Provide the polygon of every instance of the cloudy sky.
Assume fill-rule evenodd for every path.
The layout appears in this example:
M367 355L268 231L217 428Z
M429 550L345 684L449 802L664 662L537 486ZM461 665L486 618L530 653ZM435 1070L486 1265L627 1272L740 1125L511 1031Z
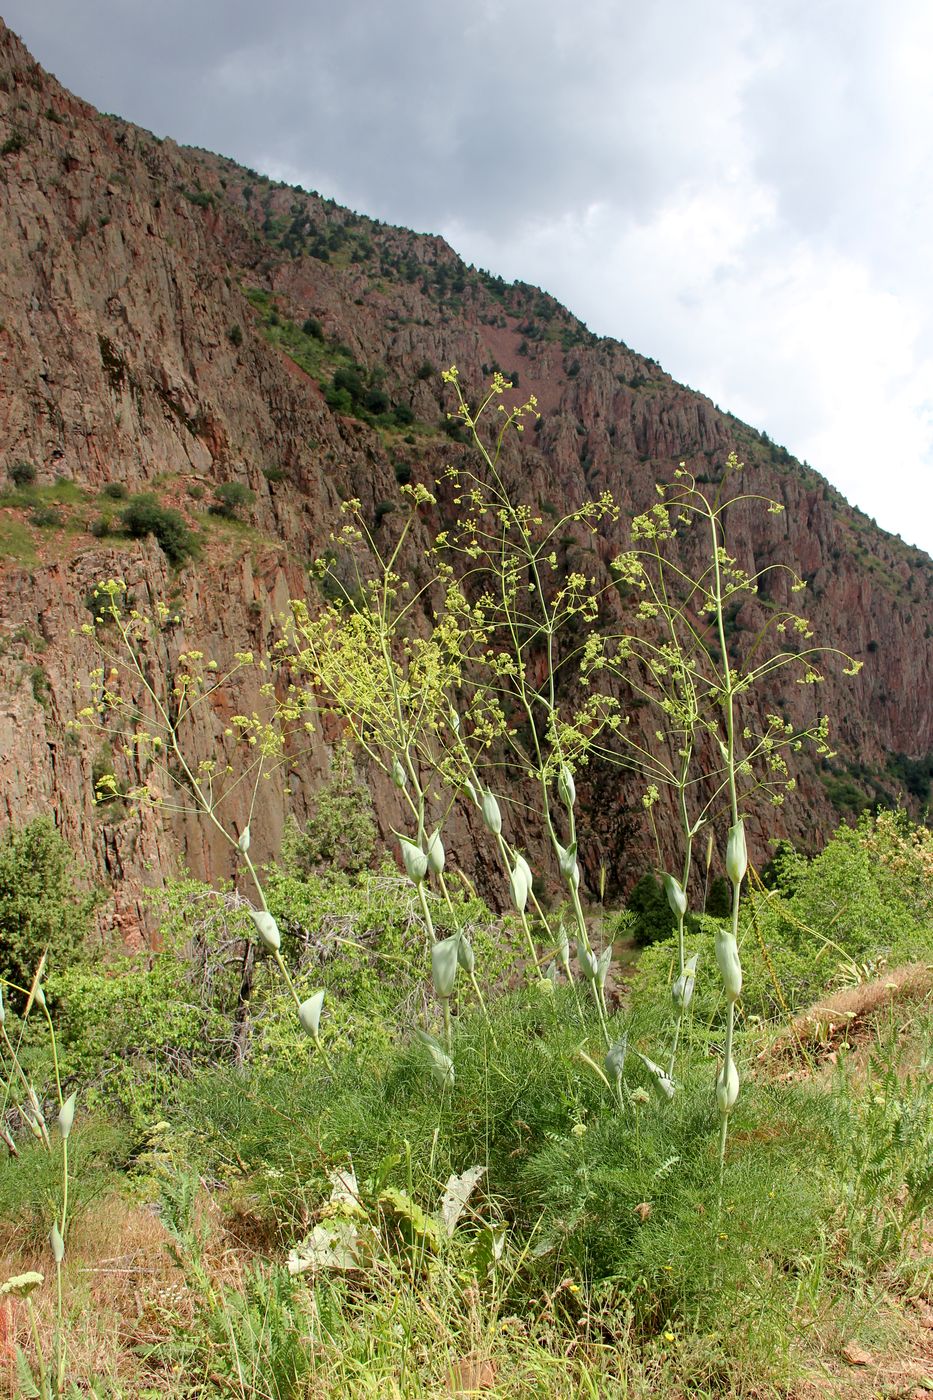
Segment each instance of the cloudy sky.
M445 235L467 261L550 290L598 333L617 337L806 459L884 527L933 552L933 6L926 0L680 0L465 0L457 6L418 0L183 0L0 0L0 12L43 65L84 98L164 135L222 152L277 178L299 183L384 220Z

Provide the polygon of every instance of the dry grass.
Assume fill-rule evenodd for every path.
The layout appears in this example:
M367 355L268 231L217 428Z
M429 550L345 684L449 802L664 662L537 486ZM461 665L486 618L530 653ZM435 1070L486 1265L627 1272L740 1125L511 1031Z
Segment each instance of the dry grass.
M790 1400L872 1400L882 1396L900 1400L921 1400L933 1391L933 1308L922 1298L903 1299L889 1293L878 1302L874 1330L878 1342L864 1346L848 1337L837 1325L813 1340L819 1344L818 1351L807 1363L807 1373L793 1389Z
M144 1393L146 1366L134 1349L155 1338L154 1321L166 1307L186 1306L185 1286L166 1249L166 1233L153 1209L111 1197L95 1204L77 1221L69 1242L68 1259L63 1276L69 1377L86 1386L103 1377L128 1396ZM45 1274L47 1280L33 1296L45 1356L53 1355L56 1306L53 1265L47 1250L38 1254L5 1252L0 1258L0 1278L34 1269ZM30 1356L32 1347L25 1301L7 1298L0 1319L0 1396L18 1397L14 1347L19 1346Z
M914 963L887 971L881 977L826 994L820 1001L788 1022L757 1058L764 1064L800 1057L801 1051L817 1060L833 1056L845 1043L850 1049L873 1039L879 1016L897 1010L901 1020L907 1007L933 1000L933 965Z

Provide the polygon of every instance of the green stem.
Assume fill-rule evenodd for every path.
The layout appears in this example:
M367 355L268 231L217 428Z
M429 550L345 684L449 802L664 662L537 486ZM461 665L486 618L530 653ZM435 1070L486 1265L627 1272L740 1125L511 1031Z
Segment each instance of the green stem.
M729 1074L732 1064L732 1056L734 1025L735 1003L730 997L728 1009L722 1074L724 1078L724 1082L728 1084ZM721 1114L719 1157L720 1196L722 1187L722 1182L728 1133L729 1113ZM732 936L737 942L740 903L740 883L734 883L733 888L732 915Z
M35 1310L31 1296L27 1296L26 1300L31 1332L36 1350L40 1394L43 1398L47 1393L47 1374L43 1350Z
M284 979L296 1007L300 1009L302 1002L296 987L279 949L273 950L273 957Z
M571 978L571 984L579 1020L582 1024L584 1020L584 1016L577 985L576 980Z
M602 989L598 987L594 978L590 983L597 1010L601 1028L607 1049L608 1050L612 1043L608 1028L606 1016L604 996Z
M679 962L679 975L683 978L685 970L685 952L684 929L684 915L679 913L677 927Z
M63 1302L62 1269L62 1261L56 1261L57 1320L56 1324L55 1343L57 1390L58 1396L62 1396L64 1387L64 1380L66 1361L66 1354L62 1336Z
M728 1008L725 1045L724 1050L724 1061L722 1073L726 1082L728 1081L728 1071L731 1065L732 1057L735 1003L730 1000ZM721 1113L719 1149L719 1186L721 1203L722 1183L730 1113Z
M448 1053L452 1050L452 1027L450 1005L450 997L444 997L443 1003L445 1040Z
M526 915L522 910L520 917L522 925L528 944L532 960L539 980L542 974L539 961L532 937L529 924Z
M722 659L723 677L723 706L727 740L726 762L732 826L736 826L739 820L737 796L734 709L734 690L725 634L717 517L711 513L710 520L712 535L715 588L714 598L717 628ZM724 1082L728 1083L732 1060L735 1003L730 998L728 1012L722 1073ZM729 1113L722 1113L721 1117L719 1149L719 1193L721 1202L725 1155L728 1137ZM733 883L732 916L732 935L737 943L741 892L741 882Z
M443 870L438 877L441 890L449 910L451 914L455 914L454 908Z
M240 851L240 855L246 866L254 884L260 904L262 910L268 912L268 907L261 884L253 863L247 852ZM220 829L226 834L225 829L221 825Z
M432 943L436 941L436 934L425 891L423 880L417 883L417 890L425 922Z
M487 1007L474 971L469 974L471 984L476 995L483 1015L487 1025L492 1032L492 1029Z
M315 1036L313 1041L315 1048L322 1058L329 1073L333 1076L334 1072L332 1064L328 1055L319 1036Z
M63 1334L63 1305L62 1260L56 1260L56 1288L57 1310L55 1337L56 1377L57 1395L63 1395L66 1363L66 1350ZM64 1104L57 1041L50 1011L43 997L42 1008L49 1031L58 1102L60 1112ZM63 1244L67 1243L68 1217L69 1169L68 1138L64 1137L62 1142L63 1152L63 1184L61 1218L59 1229Z
M668 1073L669 1078L673 1079L676 1059L683 1018L682 1010L678 1015L676 1020L674 1038L670 1057Z

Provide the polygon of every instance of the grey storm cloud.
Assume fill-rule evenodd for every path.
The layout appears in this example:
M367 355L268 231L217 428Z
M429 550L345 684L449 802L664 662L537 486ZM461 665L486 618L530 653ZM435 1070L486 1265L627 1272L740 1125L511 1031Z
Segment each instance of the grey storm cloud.
M891 40L900 6L782 0L758 13L736 0L702 6L671 0L640 8L615 1L487 0L454 8L421 0L346 4L279 0L261 7L241 0L162 0L156 5L121 0L5 0L5 17L60 80L97 104L182 141L217 149L253 165L263 161L307 173L326 194L338 191L356 206L426 230L482 215L484 227L502 233L604 200L623 218L650 219L673 189L715 177L739 152L773 192L790 229L861 246L896 236L890 187L901 171L891 156L886 97L871 61Z
M413 0L390 4L275 3L264 7L222 0L152 5L95 0L76 6L69 0L6 0L6 21L19 29L47 68L88 99L166 134L250 161L265 157L308 171L322 186L419 227L435 226L479 208L502 231L530 218L547 217L605 194L636 216L648 217L671 184L702 170L724 114L707 101L706 81L723 43L719 32L680 0L664 0L645 15L617 3L481 3L456 8ZM742 28L741 5L726 5L721 26Z
M658 0L646 7L615 0L477 0L454 7L420 0L335 4L314 0L186 0L4 0L4 17L44 66L85 99L164 135L222 152L269 175L305 185L375 217L446 236L467 260L547 287L599 332L620 337L808 459L886 527L933 546L933 182L933 8L924 0L776 0L758 7L741 0Z

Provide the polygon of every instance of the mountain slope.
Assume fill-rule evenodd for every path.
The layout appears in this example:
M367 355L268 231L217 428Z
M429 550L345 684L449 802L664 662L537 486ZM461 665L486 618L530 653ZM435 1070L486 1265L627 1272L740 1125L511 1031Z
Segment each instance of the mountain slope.
M0 506L0 820L52 807L64 832L116 886L116 919L127 937L140 922L137 889L184 858L195 871L223 877L230 865L197 823L164 832L152 815L118 814L94 804L92 768L109 757L68 739L74 684L93 664L86 643L71 633L87 619L85 597L96 578L120 572L139 593L173 599L181 621L166 631L156 669L192 644L220 653L265 646L288 596L307 591L306 564L326 543L342 499L357 496L375 524L396 497L398 479L430 480L465 449L449 434L440 368L456 362L465 384L477 386L498 366L537 396L543 419L505 464L527 499L566 508L608 487L623 507L622 518L597 544L600 569L627 541L627 518L652 502L654 484L683 459L701 479L716 479L731 449L746 462L745 485L786 505L780 518L739 507L729 515L734 551L751 572L779 559L797 569L811 586L807 606L818 640L832 641L866 663L855 680L828 679L818 694L782 696L800 718L830 714L837 772L821 771L802 756L797 794L780 813L781 831L816 846L843 809L909 785L922 798L933 752L933 567L927 556L876 529L816 473L619 342L595 338L550 296L467 268L443 240L379 224L306 192L273 183L216 155L184 149L95 110L60 87L0 23L0 384L0 490L18 462L35 469L43 511L9 490ZM183 510L201 534L202 556L176 576L154 541L132 542L105 531L115 485L156 492L162 504ZM627 819L594 833L623 886L651 859L643 832L627 814L638 806L638 787L616 773L600 800ZM205 514L204 503L220 482L240 482L256 494L247 529ZM276 848L287 803L280 785L271 783L254 822L262 854ZM301 816L327 763L327 734L318 738L300 773L293 805ZM197 736L202 755L222 747L222 715ZM382 818L392 818L392 792L373 784ZM736 628L754 630L759 619L754 604L736 618Z

